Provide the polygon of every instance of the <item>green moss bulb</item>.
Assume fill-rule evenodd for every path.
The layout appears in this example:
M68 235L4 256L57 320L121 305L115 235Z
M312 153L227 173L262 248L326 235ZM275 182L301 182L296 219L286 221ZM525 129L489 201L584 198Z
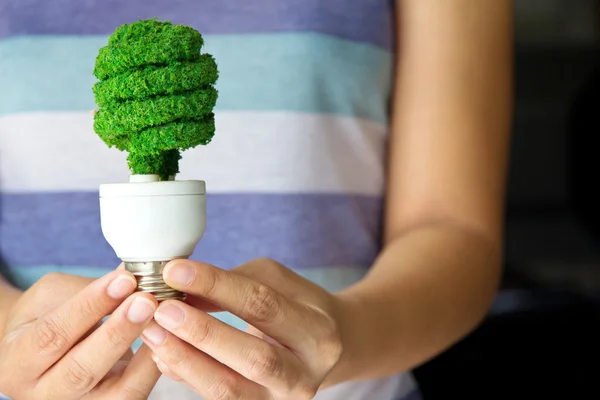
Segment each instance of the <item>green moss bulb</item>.
M144 20L120 26L109 38L108 46L101 48L96 59L94 74L99 80L93 87L96 102L99 108L94 117L94 130L107 145L128 152L128 165L132 174L156 174L165 180L179 172L178 165L181 151L209 143L215 132L214 115L212 111L216 103L218 94L214 86L218 76L217 65L212 55L200 53L203 42L202 35L191 27L153 20Z

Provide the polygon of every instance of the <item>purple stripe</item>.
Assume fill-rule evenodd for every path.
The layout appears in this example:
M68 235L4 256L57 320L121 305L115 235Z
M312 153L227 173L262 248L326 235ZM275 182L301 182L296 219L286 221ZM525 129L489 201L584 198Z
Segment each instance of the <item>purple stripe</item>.
M214 194L207 197L207 230L193 257L228 269L258 256L273 258L293 268L301 268L348 265L370 265L377 253L379 244L381 201L375 197L324 194L320 195ZM100 227L98 193L0 194L1 215L0 226L0 252L9 265L32 266L38 265L114 267L119 261L101 233Z
M388 0L326 0L256 0L252 1L240 0L126 0L5 0L0 3L0 38L13 35L36 34L109 34L119 25L137 20L157 17L161 19L192 26L206 34L218 34L272 32L318 32L352 40L370 43L388 49L392 47L393 27L393 2Z

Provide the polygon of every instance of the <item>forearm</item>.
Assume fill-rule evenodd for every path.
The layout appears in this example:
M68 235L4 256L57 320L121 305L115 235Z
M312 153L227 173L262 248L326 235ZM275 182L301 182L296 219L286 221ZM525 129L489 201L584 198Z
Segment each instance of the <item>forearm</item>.
M448 223L422 225L413 229L391 241L386 246L370 272L362 281L338 294L341 305L344 354L338 368L332 372L328 385L347 380L355 380L381 377L408 370L436 355L458 340L475 327L485 315L496 292L500 274L500 244L491 241L473 231Z
M4 330L5 322L10 311L10 310L19 297L21 293L21 291L12 286L0 273L0 338L2 337Z

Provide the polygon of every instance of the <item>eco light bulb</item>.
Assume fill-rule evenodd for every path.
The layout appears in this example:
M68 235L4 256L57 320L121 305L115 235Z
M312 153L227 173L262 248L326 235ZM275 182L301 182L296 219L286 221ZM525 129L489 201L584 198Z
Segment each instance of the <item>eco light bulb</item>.
M188 258L204 234L206 222L205 181L160 181L158 175L132 175L129 183L104 184L100 186L100 208L102 232L128 270L137 278L139 291L150 292L159 300L178 298L183 299L186 295L169 287L162 279L162 270L168 261L179 258Z
M107 145L128 152L127 162L132 175L129 182L100 185L100 208L102 232L118 256L138 279L138 290L152 293L160 300L186 296L166 285L162 278L163 266L172 259L189 257L204 233L206 223L205 186L204 181L176 181L182 151L209 143L215 132L214 108L218 94L214 86L218 76L217 64L210 54L200 52L204 42L200 33L191 27L153 20L138 21L118 27L108 40L108 45L99 50L93 73L99 80L93 87L96 103L99 107L94 114L94 130Z

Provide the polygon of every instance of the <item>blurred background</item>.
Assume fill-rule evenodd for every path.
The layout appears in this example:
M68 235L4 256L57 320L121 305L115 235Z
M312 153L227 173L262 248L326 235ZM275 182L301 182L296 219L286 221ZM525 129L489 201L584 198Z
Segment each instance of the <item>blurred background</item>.
M506 224L505 273L503 289L485 323L460 343L418 370L416 375L423 385L425 398L438 399L600 399L600 387L596 383L600 375L600 200L600 156L598 144L600 133L600 0L515 0L515 103Z
M516 0L515 105L512 154L509 185L506 253L507 271L519 281L532 280L543 286L575 291L599 297L600 291L599 247L600 221L596 207L599 203L596 174L600 171L600 154L596 155L595 139L600 133L600 100L600 87L598 81L598 58L600 47L600 2L593 0Z

